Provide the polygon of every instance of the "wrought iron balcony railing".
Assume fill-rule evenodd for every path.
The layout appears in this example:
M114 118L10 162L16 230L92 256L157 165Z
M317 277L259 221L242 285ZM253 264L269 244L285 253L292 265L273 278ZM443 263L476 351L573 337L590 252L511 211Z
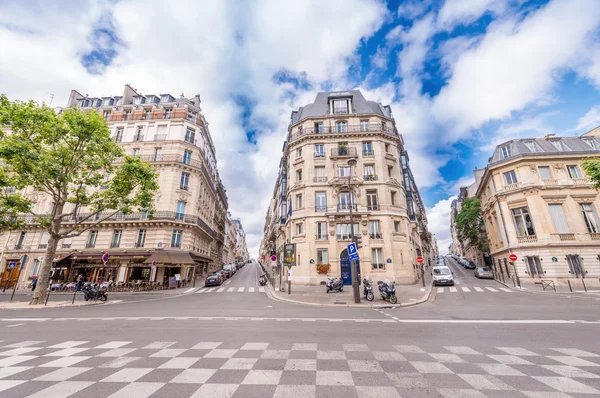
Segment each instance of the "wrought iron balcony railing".
M334 157L353 157L357 156L357 152L356 148L346 147L340 147L336 148L332 148L331 151L331 156Z

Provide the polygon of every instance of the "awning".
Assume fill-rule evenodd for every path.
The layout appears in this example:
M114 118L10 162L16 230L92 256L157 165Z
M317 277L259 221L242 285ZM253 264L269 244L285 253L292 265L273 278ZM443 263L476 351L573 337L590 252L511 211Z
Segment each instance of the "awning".
M53 260L53 263L58 263L69 258L70 257L75 253L73 252L72 252L65 255L59 254L57 254Z
M177 252L161 251L157 251L152 254L149 258L144 261L145 264L152 264L155 260L157 264L171 265L176 264L188 264L192 265L196 263L194 261L188 252Z

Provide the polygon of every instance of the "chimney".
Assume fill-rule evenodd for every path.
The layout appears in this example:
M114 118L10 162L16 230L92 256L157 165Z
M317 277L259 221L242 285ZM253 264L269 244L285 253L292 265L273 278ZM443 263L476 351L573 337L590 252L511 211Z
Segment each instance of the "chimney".
M547 139L552 138L556 136L556 134L552 133L553 134L548 134L544 136L544 139Z

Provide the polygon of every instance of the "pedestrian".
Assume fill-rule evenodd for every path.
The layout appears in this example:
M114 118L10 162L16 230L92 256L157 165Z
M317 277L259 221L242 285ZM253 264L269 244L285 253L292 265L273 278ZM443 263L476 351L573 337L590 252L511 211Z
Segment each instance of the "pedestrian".
M83 274L80 274L77 279L76 287L76 291L81 291L82 286L84 277Z
M32 291L35 291L36 286L38 281L38 277L37 276L33 279L32 284Z

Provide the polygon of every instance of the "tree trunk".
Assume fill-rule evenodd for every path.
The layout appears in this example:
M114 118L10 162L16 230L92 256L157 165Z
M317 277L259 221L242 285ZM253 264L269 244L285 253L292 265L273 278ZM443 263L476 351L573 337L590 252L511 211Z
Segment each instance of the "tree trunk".
M50 280L50 274L53 261L58 247L59 240L55 235L50 235L48 242L48 246L46 250L45 257L38 273L38 279L35 291L29 305L41 304L45 302L45 301Z

